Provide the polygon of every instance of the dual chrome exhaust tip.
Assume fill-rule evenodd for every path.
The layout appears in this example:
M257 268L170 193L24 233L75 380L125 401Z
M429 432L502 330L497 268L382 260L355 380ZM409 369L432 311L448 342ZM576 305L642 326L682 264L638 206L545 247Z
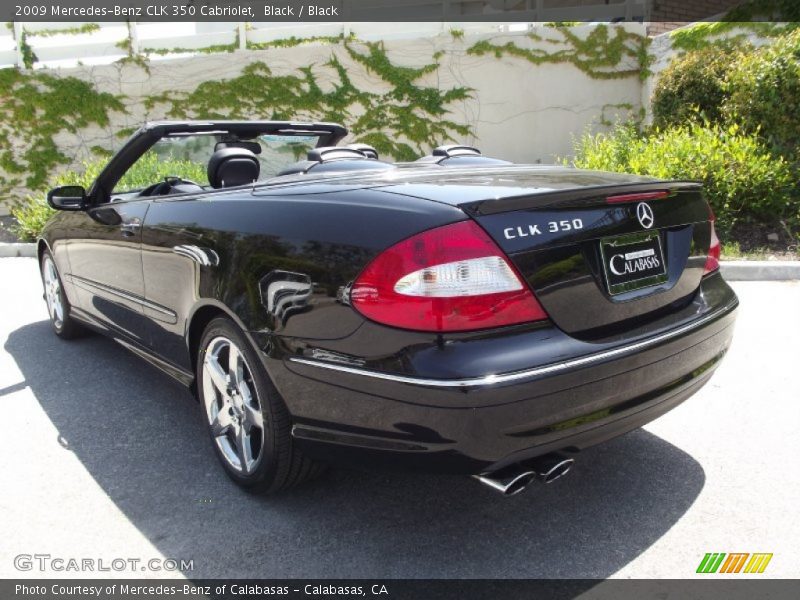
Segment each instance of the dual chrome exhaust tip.
M554 453L541 456L508 466L493 472L472 476L482 483L506 496L511 496L523 491L532 481L539 481L546 484L552 482L568 473L574 463L574 459Z

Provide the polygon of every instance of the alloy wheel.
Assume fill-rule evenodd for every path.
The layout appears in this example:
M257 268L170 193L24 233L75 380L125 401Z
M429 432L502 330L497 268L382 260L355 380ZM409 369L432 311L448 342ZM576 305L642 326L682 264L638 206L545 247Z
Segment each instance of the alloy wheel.
M250 474L257 468L263 454L265 429L261 406L252 377L252 372L242 352L234 342L222 335L210 340L205 351L202 370L205 411L212 436L226 462L236 471L246 475Z
M43 276L45 297L49 314L56 328L59 329L62 327L64 318L64 307L60 282L56 268L52 258L46 256L43 263Z

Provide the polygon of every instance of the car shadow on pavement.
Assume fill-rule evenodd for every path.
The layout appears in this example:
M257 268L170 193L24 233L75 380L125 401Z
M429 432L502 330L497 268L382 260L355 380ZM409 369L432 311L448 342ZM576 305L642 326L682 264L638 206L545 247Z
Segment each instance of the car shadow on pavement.
M5 348L17 362L27 384L58 431L64 451L72 451L124 515L164 556L194 560L194 570L187 577L446 578L604 578L616 572L653 544L687 511L705 484L704 470L690 455L652 434L641 429L582 453L570 475L550 485L534 485L519 495L507 499L466 477L394 472L362 472L333 468L320 479L284 494L265 498L242 493L225 475L214 455L197 404L183 387L113 342L96 335L67 343L54 337L46 320L12 331Z

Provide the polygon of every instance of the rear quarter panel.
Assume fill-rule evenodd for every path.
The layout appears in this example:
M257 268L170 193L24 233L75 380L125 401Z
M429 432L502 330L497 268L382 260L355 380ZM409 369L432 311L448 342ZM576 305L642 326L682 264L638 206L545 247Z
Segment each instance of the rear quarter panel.
M153 351L174 364L188 369L192 362L186 344L189 322L199 307L217 305L233 315L246 330L275 336L324 340L347 337L363 323L363 319L340 299L342 292L376 254L391 245L417 232L467 218L459 208L434 202L388 194L374 190L340 189L317 185L311 193L275 190L219 193L192 199L155 200L148 212L144 228L142 252L146 297L154 326L150 336Z

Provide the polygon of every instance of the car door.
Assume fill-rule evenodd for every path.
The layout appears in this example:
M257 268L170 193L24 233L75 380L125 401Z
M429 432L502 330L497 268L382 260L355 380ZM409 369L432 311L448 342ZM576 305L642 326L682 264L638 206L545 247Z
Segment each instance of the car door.
M82 213L82 221L76 229L68 249L71 271L71 279L78 293L79 308L99 325L141 343L147 336L143 307L144 287L141 252L142 226L149 207L149 199L131 199L110 202L91 207Z
M174 198L154 198L143 227L142 257L145 286L144 314L151 320L150 337L151 352L181 370L191 374L191 358L187 353L185 336L187 320L201 295L209 295L211 291L201 289L204 275L207 282L210 274L216 271L219 260L216 250L219 234L208 225L219 217L224 208L207 195L202 200L190 195Z

